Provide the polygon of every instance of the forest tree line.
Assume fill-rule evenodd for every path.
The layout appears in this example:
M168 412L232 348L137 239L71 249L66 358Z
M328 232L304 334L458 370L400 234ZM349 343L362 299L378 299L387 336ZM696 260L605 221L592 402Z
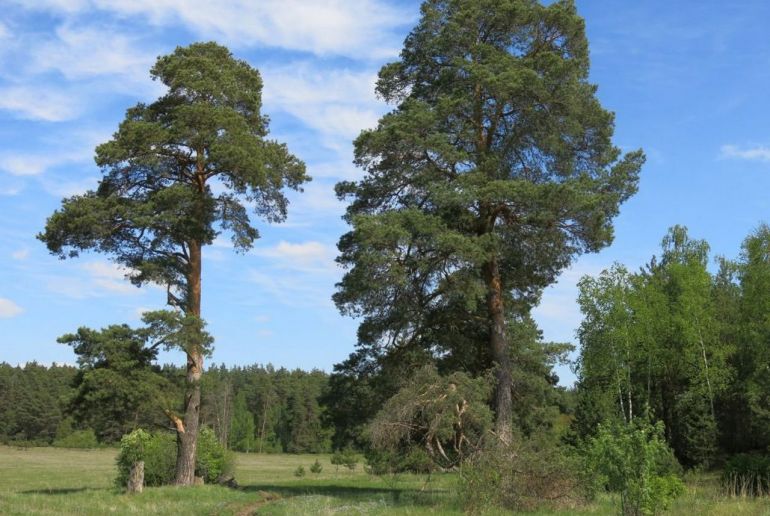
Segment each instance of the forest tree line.
M106 361L89 365L81 364L80 368L68 365L45 366L34 362L19 367L0 362L0 440L7 443L46 445L59 442L74 432L91 432L99 443L110 445L117 442L125 434L137 428L156 430L169 429L168 420L159 408L162 398L182 400L184 389L184 369L176 366L144 365L144 372L153 377L156 390L148 392L146 382L138 382ZM331 450L331 430L323 422L326 409L323 398L328 388L328 374L318 370L308 372L260 365L229 367L222 365L209 368L203 375L201 422L214 430L221 443L234 450L248 452L265 452L317 453Z

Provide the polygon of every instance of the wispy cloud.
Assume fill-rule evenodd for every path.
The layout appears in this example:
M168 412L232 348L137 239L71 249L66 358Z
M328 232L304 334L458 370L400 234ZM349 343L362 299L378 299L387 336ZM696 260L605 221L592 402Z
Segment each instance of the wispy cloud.
M81 107L81 99L69 92L32 84L27 84L16 86L0 87L0 110L12 112L17 118L50 122L59 122L72 119L79 115Z
M724 158L740 159L744 160L766 162L770 162L770 146L758 145L743 147L735 145L723 145L720 150L720 156Z
M299 243L294 243L282 241L271 247L260 247L253 250L255 255L272 259L272 267L310 273L326 271L336 271L336 266L334 260L335 250L330 246L318 241L310 241Z
M322 55L341 55L380 59L396 54L400 41L393 41L393 29L412 22L413 12L400 9L385 1L369 0L263 0L256 2L249 0L213 0L192 5L182 0L40 0L33 3L15 0L25 8L51 11L70 16L92 12L96 9L121 17L134 16L143 18L153 26L168 26L180 23L199 36L219 40L233 46L259 46L276 47Z
M93 261L80 264L76 270L84 272L78 277L73 275L48 277L47 288L53 292L74 299L83 299L113 295L137 295L143 292L129 282L126 276L130 274L130 270L110 262L102 261Z
M11 254L11 257L15 260L21 261L27 259L29 256L29 249L27 248L23 248L15 251Z
M317 69L304 61L290 65L276 68L264 67L262 71L265 82L264 96L266 105L270 108L282 110L303 122L307 126L320 134L324 145L332 150L349 152L351 142L363 129L375 126L380 115L385 110L385 105L376 99L374 92L376 74L374 70L358 71L335 68Z
M5 298L0 298L0 318L12 318L17 316L21 314L24 310L19 306L15 303L9 299Z

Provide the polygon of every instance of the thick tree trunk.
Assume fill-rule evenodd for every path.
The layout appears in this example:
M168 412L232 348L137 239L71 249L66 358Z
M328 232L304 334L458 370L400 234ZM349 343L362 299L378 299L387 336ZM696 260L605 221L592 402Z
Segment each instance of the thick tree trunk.
M484 267L485 278L488 289L487 301L490 327L490 346L491 354L497 368L496 373L496 398L495 402L496 414L495 430L498 436L504 443L509 444L512 440L512 385L511 362L506 335L503 295L498 263L495 258Z
M176 484L188 486L194 484L195 476L195 469L201 398L200 384L203 367L202 342L191 343L187 352L187 364L186 387L183 427L178 429L177 440ZM202 267L200 242L192 241L189 245L189 260L190 268L188 282L189 289L187 303L188 315L200 317L201 311L201 275Z

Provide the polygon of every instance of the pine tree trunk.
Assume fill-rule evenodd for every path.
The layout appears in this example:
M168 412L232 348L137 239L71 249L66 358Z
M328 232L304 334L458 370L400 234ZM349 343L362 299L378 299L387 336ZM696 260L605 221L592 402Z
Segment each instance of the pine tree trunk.
M198 432L201 397L200 384L203 366L202 342L191 344L187 352L187 364L185 406L184 410L183 427L177 432L177 456L175 484L189 486L194 484ZM201 243L192 240L189 245L189 260L190 268L188 280L188 298L187 302L188 314L200 317L201 311Z
M485 266L485 277L488 289L488 294L487 298L490 328L490 346L491 354L497 368L496 373L496 397L495 401L496 415L495 429L498 436L504 443L509 444L512 440L512 385L511 364L506 335L503 296L498 264L495 258Z

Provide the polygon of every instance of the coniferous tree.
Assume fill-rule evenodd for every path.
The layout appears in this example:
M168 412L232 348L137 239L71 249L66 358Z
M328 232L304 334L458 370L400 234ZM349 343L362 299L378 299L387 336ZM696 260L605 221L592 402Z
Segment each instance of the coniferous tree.
M259 72L243 61L234 59L227 49L214 43L196 43L159 58L150 74L169 88L166 94L151 104L139 104L130 109L112 139L96 148L96 161L104 173L97 190L63 200L62 207L49 218L41 237L51 252L63 258L76 256L80 251L91 250L106 253L117 263L126 267L128 276L137 286L151 281L167 287L169 304L179 310L178 321L165 320L155 325L159 330L170 324L183 328L175 342L187 357L187 387L183 414L168 413L178 431L176 483L186 485L193 484L200 405L200 385L204 356L210 352L210 344L204 336L201 309L202 247L212 243L220 228L231 232L234 246L240 250L248 249L259 235L248 214L244 201L252 203L257 215L271 222L285 219L288 204L282 190L286 187L296 189L307 179L303 163L290 154L286 146L267 138L267 118L261 114L262 81Z
M355 143L355 162L367 172L363 180L338 184L338 196L352 199L346 217L353 230L341 238L339 262L348 268L334 300L343 313L360 317L359 346L400 350L420 341L424 350L444 346L442 335L430 331L437 319L459 328L481 325L485 351L474 355L496 365L496 431L507 442L512 434L513 383L509 326L526 314L541 292L577 254L601 249L612 241L612 220L622 202L635 192L643 154L639 151L624 155L612 145L613 115L601 107L595 95L596 87L588 82L588 48L582 20L569 0L544 5L532 0L428 0L422 5L420 21L407 38L399 60L381 68L376 92L396 107L374 129L362 132Z

